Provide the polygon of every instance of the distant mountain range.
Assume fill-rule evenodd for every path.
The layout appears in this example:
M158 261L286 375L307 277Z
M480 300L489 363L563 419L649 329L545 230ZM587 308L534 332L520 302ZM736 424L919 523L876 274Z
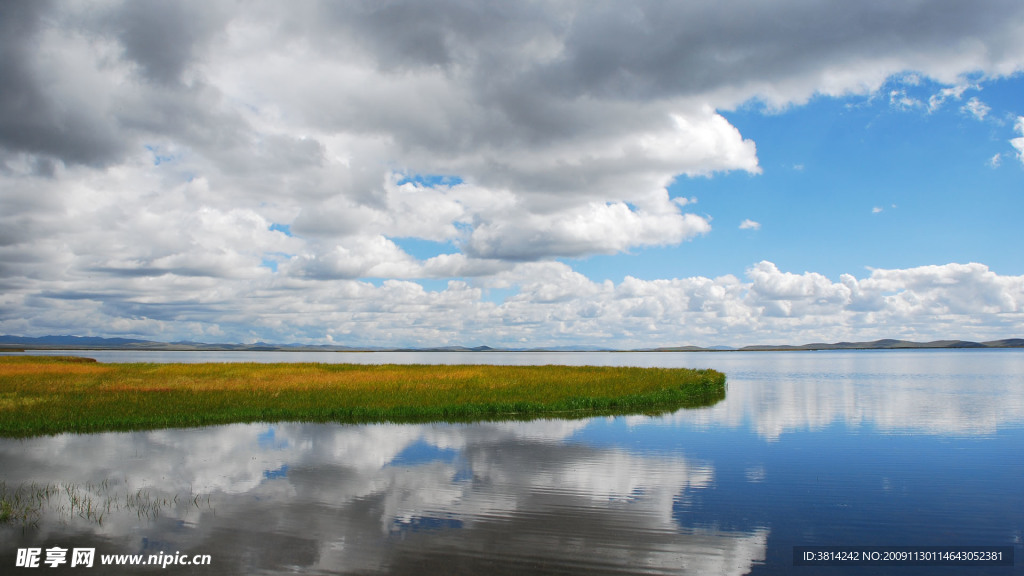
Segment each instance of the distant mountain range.
M801 345L755 345L736 348L716 347L712 349L693 346L660 348L652 349L654 351L717 351L721 350L744 351L802 351L825 350L869 350L892 349L952 349L979 348L983 349L1000 348L1024 348L1024 339L1018 338L1014 338L983 342L978 342L959 340L941 340L921 343L903 340L887 339L865 342L814 343Z
M317 351L384 350L375 348L353 348L341 346L289 344L283 345L258 342L250 344L206 343L189 341L165 342L119 338L83 337L66 335L37 337L22 337L5 335L0 337L0 350L11 348L41 350L63 349L68 350L140 350L163 351Z
M0 337L0 350L139 350L162 351L311 351L334 352L378 351L459 352L543 351L608 351L612 349L583 346L564 346L549 348L493 348L486 346L471 347L455 346L411 348L359 347L329 345L273 344L259 342L250 344L205 343L186 341L168 343L135 339L67 336L23 337L6 335ZM678 352L761 351L863 350L896 349L932 349L941 348L964 349L1024 348L1024 338L1012 338L985 342L977 342L958 340L941 340L923 343L901 340L885 339L868 342L815 343L800 345L757 345L734 348L723 346L706 347L690 346L651 348L631 351Z

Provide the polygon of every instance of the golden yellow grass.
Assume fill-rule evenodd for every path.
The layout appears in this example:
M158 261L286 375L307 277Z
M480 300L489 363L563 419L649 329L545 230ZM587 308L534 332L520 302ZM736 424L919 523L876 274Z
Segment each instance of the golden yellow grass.
M373 365L294 363L147 364L143 363L103 364L81 358L15 356L0 358L0 435L15 436L72 431L76 432L198 425L234 422L284 420L355 422L489 419L536 416L547 413L622 413L669 410L711 403L725 397L725 375L709 370L607 367L456 365Z

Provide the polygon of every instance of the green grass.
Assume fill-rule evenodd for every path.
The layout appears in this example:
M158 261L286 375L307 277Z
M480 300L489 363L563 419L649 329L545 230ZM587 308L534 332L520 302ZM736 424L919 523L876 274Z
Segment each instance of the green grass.
M617 414L658 413L713 404L725 398L725 375L712 370L612 367L456 365L368 365L296 363L267 364L251 363L194 364L98 363L88 358L64 357L0 356L0 436L20 437L68 432L89 432L199 426L243 422L297 421L359 423L529 419L543 416L576 417Z

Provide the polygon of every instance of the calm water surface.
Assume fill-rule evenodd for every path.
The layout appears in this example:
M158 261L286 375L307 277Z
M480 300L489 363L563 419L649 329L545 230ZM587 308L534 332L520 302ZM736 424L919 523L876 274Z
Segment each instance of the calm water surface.
M713 367L729 374L727 399L716 406L660 416L502 423L356 426L285 423L0 440L0 478L9 490L30 483L62 483L34 526L0 525L0 573L34 573L15 566L17 548L92 547L102 554L210 554L213 566L170 566L150 570L167 574L334 573L453 574L594 573L769 574L1024 574L1024 350L770 353L207 353L83 352L102 361L308 361L438 363L578 364ZM794 545L1013 545L1017 565L991 568L879 567L829 568L792 566ZM102 521L72 505L89 499L104 511ZM108 568L65 567L69 573L109 573Z

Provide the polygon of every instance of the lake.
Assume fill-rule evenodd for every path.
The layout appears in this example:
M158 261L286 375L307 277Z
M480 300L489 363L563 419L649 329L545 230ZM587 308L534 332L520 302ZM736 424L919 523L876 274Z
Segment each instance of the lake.
M0 573L34 573L17 568L19 549L40 548L42 573L91 573L81 566L45 566L46 549L95 548L95 573L117 572L101 564L101 555L157 555L164 562L209 555L211 565L149 568L166 574L663 574L1024 574L1024 350L909 350L905 351L658 353L281 353L74 352L104 361L311 361L389 363L583 364L714 368L728 374L727 399L713 406L658 416L456 424L399 425L247 424L203 428L0 440L0 478L9 494L20 487L48 493L32 522L0 524ZM1015 566L794 566L794 546L1010 547Z

